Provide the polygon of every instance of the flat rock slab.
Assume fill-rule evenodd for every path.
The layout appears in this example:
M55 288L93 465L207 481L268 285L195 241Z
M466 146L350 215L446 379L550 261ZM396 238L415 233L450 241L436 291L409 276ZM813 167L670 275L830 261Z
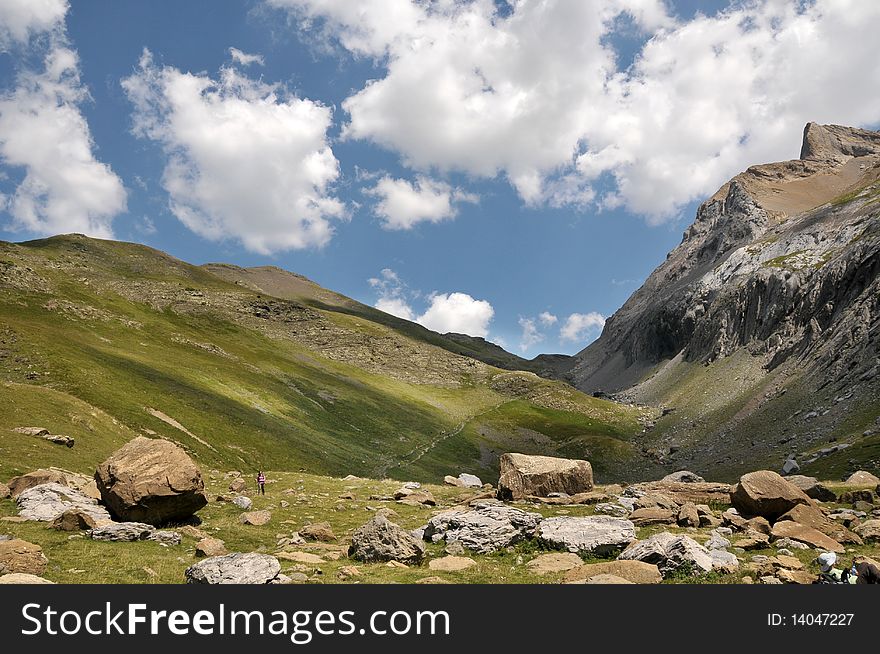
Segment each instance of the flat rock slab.
M563 582L571 583L589 579L599 575L608 574L614 575L636 584L659 584L663 579L657 565L640 561L630 560L617 560L583 565L572 569L564 575Z
M599 574L582 581L570 582L573 583L581 583L591 585L631 585L635 583L633 582L613 574Z
M541 575L554 573L565 572L574 568L584 565L583 560L577 554L565 552L555 552L538 556L527 563L527 567L530 572Z
M619 560L634 560L656 564L664 578L682 567L689 567L697 574L705 573L710 571L714 568L712 555L708 550L688 536L684 535L678 535L667 532L661 532L645 540L635 542L620 554Z
M544 520L538 525L537 536L542 542L551 547L578 553L588 553L600 555L612 553L624 548L635 539L635 525L628 519L600 515L584 517L555 517Z
M476 565L476 561L468 557L452 556L446 556L429 561L428 568L435 571L453 572L467 569Z
M264 510L260 511L246 512L240 515L239 520L242 525L261 526L268 524L272 516L271 512Z
M107 510L98 504L97 500L79 491L57 483L52 482L31 487L21 491L16 500L20 517L28 520L52 522L69 510L77 510L92 517L97 522L110 521L111 517Z
M273 556L257 553L236 553L228 555L208 558L187 568L185 572L186 583L193 584L268 584L273 582L279 577L281 570L280 562Z
M0 575L0 585L39 585L37 584L48 585L55 583L39 576L23 573L9 573L11 574Z
M154 526L143 523L129 522L122 523L113 523L92 529L89 533L89 537L94 540L112 542L131 542L144 540L148 540L154 534L155 530Z
M792 540L804 543L810 546L818 549L840 553L846 552L844 546L816 529L788 520L784 521L780 521L774 524L771 533L771 537L775 540L786 538Z
M508 546L533 535L537 526L543 518L540 513L528 512L499 504L485 503L477 503L473 510L456 510L443 512L431 518L425 528L422 538L436 543L444 539L448 542L457 541L465 548L478 553L487 554Z
M279 559L305 564L317 565L326 563L326 560L317 555L305 552L295 551L297 552L279 552L274 555Z

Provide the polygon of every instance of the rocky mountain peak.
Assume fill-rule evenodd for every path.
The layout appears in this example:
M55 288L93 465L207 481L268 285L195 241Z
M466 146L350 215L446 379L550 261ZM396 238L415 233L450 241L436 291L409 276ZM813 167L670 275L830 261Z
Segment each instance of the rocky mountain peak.
M880 155L880 133L854 128L836 125L822 125L814 122L810 122L805 125L800 159L807 161L822 161L847 159L853 157Z

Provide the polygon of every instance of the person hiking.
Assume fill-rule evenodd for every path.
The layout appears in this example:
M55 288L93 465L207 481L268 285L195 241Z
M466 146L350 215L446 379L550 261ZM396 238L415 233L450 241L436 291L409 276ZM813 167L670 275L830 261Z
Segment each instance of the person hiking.
M857 583L857 574L855 570L855 560L853 567L845 570L833 567L837 560L837 555L832 552L823 552L817 559L820 569L820 574L814 583L821 584L853 584Z
M265 485L266 479L265 475L263 471L259 471L256 479L258 487L259 492L261 495L265 495Z

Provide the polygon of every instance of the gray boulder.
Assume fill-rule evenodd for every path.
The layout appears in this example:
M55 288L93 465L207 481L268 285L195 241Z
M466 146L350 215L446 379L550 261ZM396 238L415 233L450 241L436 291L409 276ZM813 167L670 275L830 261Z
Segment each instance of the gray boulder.
M656 564L665 578L683 567L688 567L697 574L702 574L710 571L714 568L712 553L688 536L674 534L667 532L662 532L652 536L647 539L633 543L622 552L618 558L622 560L635 560Z
M277 558L271 555L256 553L236 553L226 555L207 558L191 566L184 571L187 584L267 584L275 582L281 573L281 566Z
M538 525L537 534L540 540L547 546L558 549L564 549L570 552L604 555L621 550L635 540L635 526L629 519L600 515L584 517L555 517L544 520Z
M377 515L367 523L355 530L348 552L349 557L368 563L377 562L396 561L407 564L420 564L425 556L424 545L408 532L396 524L391 522L385 516Z
M78 510L90 516L97 521L108 521L112 518L105 508L99 506L96 499L89 497L82 492L57 483L47 483L31 487L24 490L19 494L16 500L20 516L29 520L49 522L53 521L69 510Z
M706 481L702 477L691 471L684 470L671 473L662 478L661 482L669 483L673 482L678 483L700 483Z
M631 512L631 510L622 504L614 502L603 502L595 505L595 513L600 514L608 515L616 517L627 517Z
M459 541L465 548L478 553L490 553L532 536L543 517L539 514L493 503L477 503L472 510L454 510L441 513L431 518L425 528L423 539L437 542L444 539L448 542Z
M458 477L461 486L465 487L478 488L482 487L483 483L480 478L472 474L465 473L461 473Z
M240 508L245 511L250 510L253 504L252 500L248 497L244 496L236 496L232 501L232 503Z
M782 476L787 476L799 472L800 468L798 463L795 459L791 458L785 461L782 467L781 472Z
M806 493L808 497L821 501L828 502L832 502L836 500L835 493L822 484L814 477L793 474L787 476L786 480L793 484Z

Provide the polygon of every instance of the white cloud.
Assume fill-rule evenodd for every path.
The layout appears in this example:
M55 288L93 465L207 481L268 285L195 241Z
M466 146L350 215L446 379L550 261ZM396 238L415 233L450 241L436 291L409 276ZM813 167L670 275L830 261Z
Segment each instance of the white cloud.
M68 0L3 0L0 4L0 51L16 43L21 44L27 43L32 36L54 31L63 31L64 20L68 9Z
M229 50L230 55L233 61L243 66L248 66L256 64L260 66L265 66L265 61L262 55L256 54L248 54L235 47L230 47Z
M475 299L466 293L455 292L446 294L434 294L430 296L430 305L425 313L418 317L418 322L429 329L441 333L455 332L477 337L487 337L489 330L489 325L494 315L494 309L488 301Z
M373 210L376 216L381 218L386 229L397 230L409 229L421 222L438 222L455 217L458 211L456 204L462 202L474 203L478 201L477 196L456 189L445 183L432 180L420 175L414 183L401 179L384 176L371 188L364 192L379 199Z
M333 233L330 219L346 217L345 206L332 195L331 185L339 175L338 163L326 138L332 117L330 108L313 101L293 96L282 87L253 80L231 68L222 68L218 80L154 64L151 54L145 51L137 71L122 84L134 106L134 134L160 142L168 156L162 183L170 195L171 210L189 229L211 240L238 239L247 249L261 254L327 244Z
M488 301L475 299L468 294L459 292L447 293L433 293L427 297L427 309L419 315L412 307L412 301L419 298L421 294L408 288L395 271L385 267L378 277L370 278L367 283L380 295L374 306L387 313L416 322L431 330L441 333L455 332L484 338L488 335L489 325L494 315L494 309Z
M539 331L534 318L523 318L521 317L518 322L522 330L519 347L523 353L529 350L530 348L544 340L544 334Z
M586 314L574 313L568 316L560 331L560 336L563 341L569 341L574 342L594 339L598 336L605 324L605 317L596 312L591 312Z
M42 71L23 70L17 75L15 88L0 93L0 164L13 169L23 169L24 177L13 194L2 198L1 208L5 208L13 218L9 228L49 235L68 232L78 232L105 238L112 238L112 219L126 208L126 192L121 181L108 166L95 158L90 130L79 106L89 99L88 91L80 80L78 55L66 43L63 23L67 2L47 2L40 0L32 3L10 2L0 4L0 40L30 41L21 47L33 47L39 35L49 34L48 41L38 44L46 50Z
M542 325L548 327L554 325L558 320L557 316L546 311L541 313L538 317Z
M373 57L385 71L342 103L349 116L344 136L371 141L398 153L413 170L458 170L477 176L505 175L526 203L627 208L647 215L652 222L664 221L686 202L708 195L735 173L754 163L791 158L798 155L800 132L807 120L862 125L880 122L880 67L875 65L880 3L849 0L756 0L735 3L719 14L683 21L669 15L662 0L532 1L511 2L509 13L501 15L492 0L422 2L418 0L267 0L272 6L289 8L304 30L319 27L355 57ZM631 68L621 69L613 49L620 16L630 16L647 41ZM611 193L596 181L602 176L611 179Z

